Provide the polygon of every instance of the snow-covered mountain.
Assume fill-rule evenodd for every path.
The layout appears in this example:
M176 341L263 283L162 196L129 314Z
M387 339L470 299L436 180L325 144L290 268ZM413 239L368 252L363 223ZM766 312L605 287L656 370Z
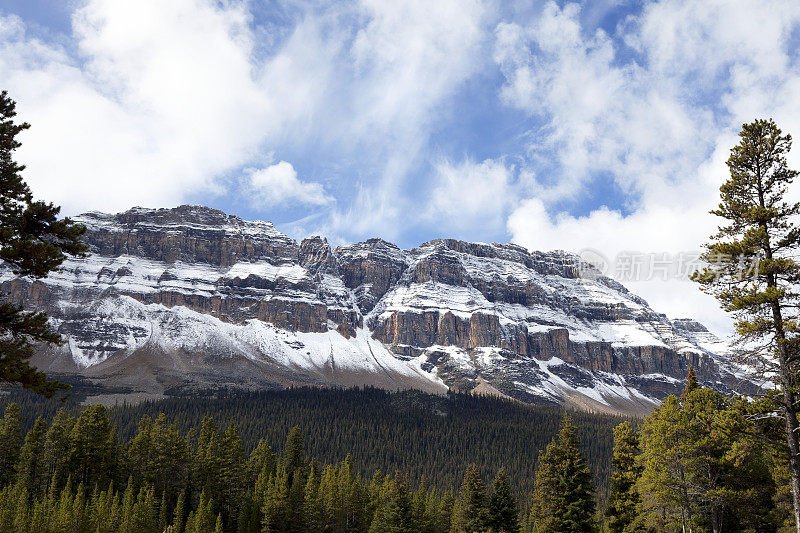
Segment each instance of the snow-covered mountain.
M378 238L332 249L324 238L314 237L296 243L268 222L251 222L202 206L182 206L172 209L135 209L114 215L91 212L76 218L86 226L90 257L66 260L60 271L41 281L19 278L0 264L0 291L13 301L46 310L67 341L62 347L42 348L33 361L48 372L78 373L104 384L154 396L171 390L225 386L258 387L299 384L339 386L368 384L391 389L413 388L442 393L449 388L501 394L527 402L550 402L609 412L645 412L666 395L678 391L691 364L703 382L726 391L742 387L729 360L730 348L698 323L687 319L670 321L618 283L599 274L574 255L563 252L530 252L516 245L470 243L454 240L435 240L408 251Z

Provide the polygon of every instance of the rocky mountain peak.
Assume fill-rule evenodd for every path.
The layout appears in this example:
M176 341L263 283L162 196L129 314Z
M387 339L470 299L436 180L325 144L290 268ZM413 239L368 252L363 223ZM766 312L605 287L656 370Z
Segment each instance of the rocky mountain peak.
M708 333L708 329L704 325L697 321L693 319L689 318L682 318L680 319L676 319L672 321L672 325L679 330L698 333L699 332Z
M38 363L48 370L79 373L103 383L161 395L167 389L228 385L254 387L307 383L332 386L370 384L394 389L412 387L435 392L451 389L488 392L536 403L555 403L608 412L645 412L667 394L678 391L690 365L703 382L725 391L747 387L729 360L730 348L692 319L670 321L614 280L604 277L571 253L529 251L519 245L435 239L408 251L379 238L332 249L324 237L314 235L297 243L267 222L251 222L204 206L181 206L170 209L135 208L120 214L88 213L77 218L87 226L86 238L92 253L88 258L66 260L62 269L41 282L19 278L0 264L0 291L6 298L46 310L68 343L37 353Z
M310 270L328 269L335 268L336 264L335 258L326 238L321 236L314 236L303 239L300 245L298 258L300 265Z

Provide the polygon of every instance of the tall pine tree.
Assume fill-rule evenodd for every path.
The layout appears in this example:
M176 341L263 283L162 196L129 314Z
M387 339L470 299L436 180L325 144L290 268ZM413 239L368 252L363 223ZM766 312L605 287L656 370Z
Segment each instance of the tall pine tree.
M770 510L773 505L774 487L770 476L768 451L751 437L753 425L721 393L698 386L681 397L669 396L642 424L640 461L643 467L637 486L641 499L640 513L645 525L655 529L678 528L688 531L721 531L769 528L772 521Z
M487 524L490 530L494 533L517 533L520 529L518 505L504 471L501 469L496 476L493 485L493 490L488 503L488 513Z
M788 168L786 157L791 148L791 135L783 135L773 120L758 120L742 126L738 142L727 161L730 177L720 188L720 205L710 212L724 219L724 223L708 244L702 258L708 266L693 276L705 291L715 296L726 311L733 313L737 334L747 348L744 354L748 364L759 367L764 377L773 381L776 393L771 395L775 413L783 419L795 518L795 528L800 533L800 426L798 422L798 386L800 382L800 322L798 315L800 267L794 258L800 245L800 228L795 220L800 211L800 203L788 202L787 190L799 172Z
M13 160L14 151L21 146L16 136L30 127L27 123L15 123L16 105L4 90L0 94L0 260L11 266L16 274L40 278L57 269L67 255L83 255L87 248L80 240L86 228L67 219L58 219L60 208L52 204L33 200L32 192L21 176L25 167ZM50 326L44 313L26 311L20 306L8 301L0 301L0 380L16 383L49 397L60 389L67 389L67 385L48 380L46 375L29 364L36 343L61 343L61 338Z
M368 533L415 533L419 531L413 515L411 498L405 478L399 471L392 481L386 502L378 512Z
M596 531L598 527L595 517L594 483L581 449L578 437L570 416L566 414L558 434L547 447L539 462L531 507L530 520L534 530L541 533L583 533Z
M457 499L454 504L451 531L459 533L465 533L482 532L487 530L488 515L486 489L485 485L476 465L472 464L468 467Z
M49 481L43 462L45 440L47 431L47 426L45 420L40 416L26 436L20 453L17 470L17 479L31 495L38 496L43 493Z
M15 403L11 403L6 406L4 417L0 422L0 486L3 486L13 481L15 478L17 463L25 436L20 421L20 411L19 406Z
M638 433L629 422L625 422L614 428L614 446L612 464L613 472L611 478L611 486L608 506L605 512L608 530L612 533L634 532L642 529L635 526L640 498L635 484L641 473L641 467L637 462L637 457L639 453L639 440Z

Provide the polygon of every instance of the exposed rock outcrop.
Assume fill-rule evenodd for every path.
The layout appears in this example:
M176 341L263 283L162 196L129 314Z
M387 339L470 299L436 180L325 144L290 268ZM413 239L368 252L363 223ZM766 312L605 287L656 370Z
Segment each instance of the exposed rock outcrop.
M0 292L9 300L46 310L68 341L63 348L42 350L39 363L104 379L130 372L142 361L158 357L164 384L229 383L231 365L213 362L247 360L244 386L260 383L375 384L390 387L416 387L436 391L482 387L525 401L567 403L602 410L637 411L680 389L690 365L704 382L725 391L753 386L736 378L728 346L692 319L670 321L613 280L602 276L574 255L564 252L530 252L514 244L483 244L441 238L407 251L378 238L332 249L324 237L309 237L299 244L276 230L270 222L251 222L202 206L182 206L172 209L135 209L115 215L90 213L77 218L86 225L91 257L67 260L60 271L41 281L16 278L9 268L0 265Z

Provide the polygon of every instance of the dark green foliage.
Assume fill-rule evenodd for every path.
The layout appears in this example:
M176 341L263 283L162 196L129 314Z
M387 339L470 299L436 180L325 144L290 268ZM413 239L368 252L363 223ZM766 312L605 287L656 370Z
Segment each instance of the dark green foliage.
M635 525L640 502L639 494L636 488L636 482L641 474L641 467L637 462L637 457L640 453L638 433L628 421L616 427L614 431L614 452L612 462L613 471L608 506L605 512L608 530L612 533L634 532L642 529Z
M44 448L47 429L47 423L40 416L27 434L21 450L17 467L17 479L24 487L30 495L37 496L43 493L50 481L44 463Z
M578 533L596 531L598 528L595 517L594 485L581 450L580 443L570 416L566 416L558 434L548 446L539 463L530 515L530 525L534 531L541 532Z
M64 409L55 414L48 428L46 418L36 420L22 443L18 408L7 406L8 434L17 436L17 445L9 447L17 469L0 489L0 531L155 532L353 532L411 531L425 533L520 531L518 507L510 477L503 468L496 473L490 494L479 466L465 467L457 497L453 497L452 485L413 484L403 471L391 478L377 471L365 478L349 453L344 460L320 463L305 449L315 445L302 427L286 426L281 456L276 458L265 438L258 440L248 455L231 416L224 432L215 420L195 412L201 427L184 430L164 414L138 419L136 432L126 444L119 442L106 410L98 405L84 408L75 419ZM637 431L627 422L615 428L614 471L606 524L609 531L674 531L681 507L693 531L774 531L777 521L774 479L784 479L781 462L773 462L773 452L752 438L753 424L747 416L754 404L742 400L732 401L699 386L679 398L671 397L642 424L641 452L637 451ZM592 478L582 456L579 431L568 416L541 458L523 531L572 532L597 530ZM131 408L112 410L117 417ZM344 399L355 392L337 391ZM460 402L467 398L455 397L447 401ZM243 401L239 413L247 413Z
M684 396L696 389L699 386L696 374L693 367L691 365L689 371L687 375L687 383L685 388L683 392L683 396Z
M788 167L787 157L792 145L791 135L783 134L774 121L760 119L742 126L738 144L732 148L727 164L730 176L720 187L720 204L710 212L722 219L722 225L705 246L706 251L701 258L707 265L691 278L702 285L702 290L715 296L723 308L733 314L738 339L745 348L741 357L767 381L773 385L763 397L764 409L783 422L785 445L782 452L786 459L793 502L795 529L800 532L800 427L797 396L800 391L800 305L800 265L796 260L800 246L799 203L790 200L789 187L799 173Z
M0 485L4 485L15 479L16 469L17 463L23 443L25 435L20 422L20 413L19 406L13 403L6 406L4 417L0 422Z
M16 136L30 127L27 123L15 123L15 102L9 98L5 90L0 95L0 260L11 266L16 274L40 278L57 269L67 255L81 255L87 250L80 240L86 228L67 219L58 219L60 208L50 203L35 201L21 174L25 167L13 160L14 151L21 145ZM16 383L49 397L59 390L69 388L64 384L47 380L47 376L27 362L33 354L33 343L59 343L62 338L49 326L45 313L27 312L21 307L10 302L0 301L0 380Z
M414 518L411 499L405 478L398 472L394 477L391 483L388 495L385 502L378 511L369 530L370 533L414 533L420 530Z
M476 466L471 464L467 469L459 494L454 504L451 531L461 533L483 532L487 530L488 522L488 515L486 491L485 485Z
M283 462L287 471L292 472L305 466L305 447L299 426L294 426L290 431L286 443Z
M125 407L110 408L108 414L122 440L132 439L137 433L140 419L146 415L155 420L161 412L184 433L193 427L199 429L204 417L211 416L223 427L235 422L245 451L253 450L262 439L274 451L283 450L290 428L301 426L307 456L328 462L335 462L351 454L355 470L371 477L375 471L390 472L401 470L415 486L424 478L429 486L442 489L461 485L465 464L475 463L481 472L492 473L504 468L515 496L522 502L531 494L538 453L557 432L564 414L563 410L547 406L530 406L496 398L456 394L440 397L410 391L393 393L371 388L342 390L298 388L254 393L221 391L212 396L177 397ZM575 412L572 416L590 469L601 492L607 487L611 465L613 429L623 418ZM30 428L39 414L51 419L59 406L18 388L12 388L9 395L0 397L0 406L5 398L21 405L23 427ZM87 385L78 380L67 404L68 413L77 414L81 407L78 401Z
M47 478L50 482L52 487L59 488L63 486L69 472L71 441L72 430L75 422L74 418L62 409L57 412L48 430L45 438L43 462Z
M189 473L187 468L188 452L187 442L174 424L168 424L165 416L161 413L154 422L147 415L140 420L137 436L128 444L128 470L147 483L156 487L162 492L167 494L170 499L175 498L184 489L187 482Z
M161 411L183 431L199 426L204 417L212 415L221 424L236 423L244 448L253 450L262 438L274 450L283 450L291 427L301 426L307 456L334 463L351 453L356 470L371 476L374 471L403 471L412 483L417 483L424 477L427 483L438 488L458 486L462 479L464 464L475 463L481 472L495 472L504 467L516 497L528 496L532 489L537 453L557 432L564 414L562 409L543 406L528 406L502 399L459 394L437 397L414 392L392 393L376 389L355 389L341 390L300 388L288 390L251 393L221 393L213 397L172 398L109 411L122 438L131 438L137 430L138 420L145 415L156 417ZM613 444L613 429L622 419L574 412L573 421L578 428L590 469L601 487L607 486Z
M517 502L513 495L510 485L504 471L500 470L495 478L492 493L489 499L487 524L490 530L495 533L516 533L520 530L519 513Z
M500 456L478 455L491 464L523 462L516 451L491 441L499 432L481 430L474 417L492 413L492 424L506 421L507 427L541 441L540 432L558 421L563 414L550 408L531 408L505 401L459 395L443 398L411 393L392 394L370 389L345 391L299 390L225 396L215 399L173 399L161 403L170 414L160 414L156 403L108 410L98 405L82 409L70 402L54 415L48 403L14 388L6 398L20 398L26 406L23 413L11 406L10 411L18 427L29 427L7 488L9 520L41 525L36 531L48 531L49 524L78 531L161 531L170 526L173 532L214 531L221 525L223 531L418 531L422 533L446 533L476 513L479 528L506 531L515 519L516 500L510 476L498 474L492 494L488 495L478 468L471 467L456 505L449 478L438 472L440 464L451 464L460 479L465 473L447 445L474 438L472 451L481 446L499 451ZM415 484L403 470L393 479L372 470L380 463L367 450L389 451L386 444L377 440L389 434L396 443L415 442L409 455L401 446L393 450L393 464L410 464L420 478L429 475L439 481L431 485L421 481ZM349 444L360 453L358 466L352 454L321 465L307 449L346 450ZM590 431L607 431L615 419L583 417ZM336 430L345 437L319 443L319 435ZM131 431L127 444L118 442L116 425ZM362 427L363 416L375 426L373 431L350 432ZM279 439L285 443L278 458L269 443ZM433 451L438 458L426 464L417 459ZM291 422L307 420L312 431ZM393 433L384 432L385 418L391 422ZM228 429L221 431L217 420L225 421ZM368 483L362 473L376 472ZM49 416L32 421L37 411ZM239 437L242 426L250 444ZM211 412L221 413L218 419L205 416ZM445 446L434 451L431 447L439 442ZM445 435L435 433L436 424ZM254 428L266 428L260 435Z
M249 484L254 484L258 478L259 474L263 472L267 475L271 475L275 471L276 465L276 457L266 440L261 439L255 449L251 452L248 463L248 470Z
M117 441L115 431L107 416L105 408L101 405L94 405L85 409L77 419L72 429L69 448L70 468L74 482L83 484L88 487L92 487L96 485L104 486L114 479L119 455L117 449Z
M647 526L661 530L679 528L719 531L774 528L774 500L775 488L770 471L770 450L753 437L752 424L744 414L743 404L733 402L713 390L699 387L678 398L670 395L652 415L644 420L641 430L641 454L638 459L643 468L636 485L641 499L640 516Z

